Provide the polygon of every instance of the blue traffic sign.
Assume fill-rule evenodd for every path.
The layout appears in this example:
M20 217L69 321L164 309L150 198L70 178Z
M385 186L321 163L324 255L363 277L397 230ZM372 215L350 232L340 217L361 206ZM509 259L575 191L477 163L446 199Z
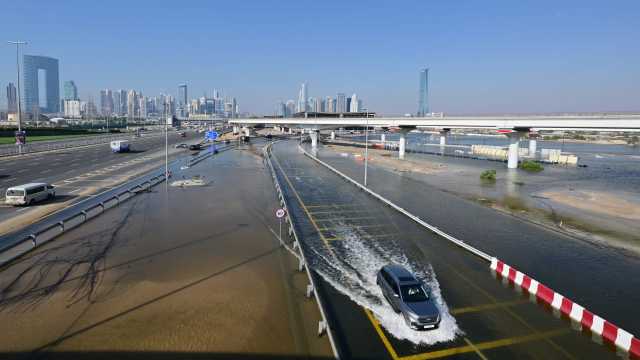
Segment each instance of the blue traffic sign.
M205 136L207 139L214 140L218 137L218 133L215 131L211 131L211 130L206 132Z

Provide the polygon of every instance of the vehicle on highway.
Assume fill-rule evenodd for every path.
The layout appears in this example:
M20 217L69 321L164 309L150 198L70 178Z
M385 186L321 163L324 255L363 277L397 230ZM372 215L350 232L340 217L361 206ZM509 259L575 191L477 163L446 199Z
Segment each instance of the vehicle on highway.
M187 148L188 146L187 144L183 143L179 144L177 144L176 143L175 148Z
M179 132L179 135L182 137L186 137L186 132L182 131L183 132Z
M113 140L115 141L111 141L110 145L112 152L117 153L129 152L131 150L129 142L125 140Z
M8 188L5 194L5 203L11 205L31 205L37 202L56 197L55 196L55 188L53 185L46 183L30 183Z
M250 137L248 136L241 136L240 139L241 142L245 142L246 143L250 142Z
M202 148L200 144L193 144L188 147L190 151L191 150L195 151L197 150L201 150L201 148Z
M413 274L400 265L392 264L383 266L377 274L376 282L381 289L384 296L396 313L401 313L407 325L411 328L417 330L421 330L434 329L438 328L441 318L439 311L423 283L417 279Z

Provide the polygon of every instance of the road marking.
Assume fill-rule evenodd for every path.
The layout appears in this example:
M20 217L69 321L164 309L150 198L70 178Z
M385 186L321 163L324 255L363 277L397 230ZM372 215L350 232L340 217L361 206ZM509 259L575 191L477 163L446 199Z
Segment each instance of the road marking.
M82 188L78 188L72 191L68 192L68 194L72 194L77 192L81 190L82 190Z
M529 342L549 339L549 338L569 333L571 329L562 328L528 335L513 337L473 344L429 352L396 358L402 360L420 360L441 358L466 353L497 348Z
M378 334L391 357L395 360L399 359L399 358L395 350L387 338L384 334L381 328L377 319L373 315L370 310L363 307L365 313L374 327L374 328Z
M472 348L477 355L483 360L488 360L488 358L466 337L464 337L464 341L468 344L468 346L472 347Z
M44 170L39 173L41 174L45 174L51 172L51 170L49 169L45 170Z
M493 303L466 307L451 309L449 311L451 315L457 315L467 313L477 312L499 308L513 306L529 302L528 298L519 300Z
M327 240L322 233L322 232L302 200L297 191L291 182L288 176L280 164L276 156L274 154L273 158L280 169L286 181L289 185L298 201L307 215L315 229L316 229L320 237L325 244L326 247L334 257L335 255Z

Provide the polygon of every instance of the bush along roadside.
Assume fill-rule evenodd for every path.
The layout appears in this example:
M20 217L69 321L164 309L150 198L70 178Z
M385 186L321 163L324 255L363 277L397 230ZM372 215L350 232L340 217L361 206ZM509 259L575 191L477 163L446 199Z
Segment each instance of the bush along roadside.
M486 170L481 173L480 178L481 180L491 182L495 182L496 178L496 170L492 170Z
M541 164L530 160L526 160L519 164L520 168L526 171L533 172L539 172L545 169L544 168Z

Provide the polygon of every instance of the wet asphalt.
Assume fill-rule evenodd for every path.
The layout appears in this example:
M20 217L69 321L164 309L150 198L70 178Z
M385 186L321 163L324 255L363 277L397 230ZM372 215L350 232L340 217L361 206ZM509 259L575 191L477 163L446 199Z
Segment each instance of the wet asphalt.
M334 327L347 358L388 358L414 356L418 358L493 359L616 359L615 351L592 340L590 333L573 330L569 322L554 315L551 310L534 302L492 274L487 263L418 226L410 220L363 193L328 170L299 153L296 141L275 144L273 153L279 164L279 174L289 200L292 214L304 238L305 250L314 261L315 268L331 285L324 285L322 290L328 301ZM370 276L378 269L371 269L371 265L403 258L412 268L425 269L426 276L437 280L442 297L459 330L453 339L427 345L399 338L414 337L400 329L387 329L381 317L390 317L384 310L385 302L379 300ZM435 189L423 189L395 174L371 171L371 187L379 186L398 196L397 203L413 212L417 205L424 205L418 215L429 222L428 210L440 215L435 219L448 219L449 223L437 223L441 229L466 240L471 235L486 234L497 247L504 238L494 238L491 231L505 222L512 222L508 248L514 245L511 235L532 230L530 226L500 214L489 215L473 205L466 213L481 212L474 217L456 216L446 211L453 205L463 208L469 205L453 198L444 203L424 198L435 194ZM360 167L351 160L339 161L338 155L320 151L320 156L355 175ZM530 256L525 265L537 262L536 251L523 251ZM436 335L427 333L415 335L430 343ZM371 305L373 318L369 316L362 305ZM493 217L489 223L478 221L487 216ZM474 246L486 238L475 236ZM376 258L374 262L361 260L364 256ZM537 231L527 236L540 236Z

